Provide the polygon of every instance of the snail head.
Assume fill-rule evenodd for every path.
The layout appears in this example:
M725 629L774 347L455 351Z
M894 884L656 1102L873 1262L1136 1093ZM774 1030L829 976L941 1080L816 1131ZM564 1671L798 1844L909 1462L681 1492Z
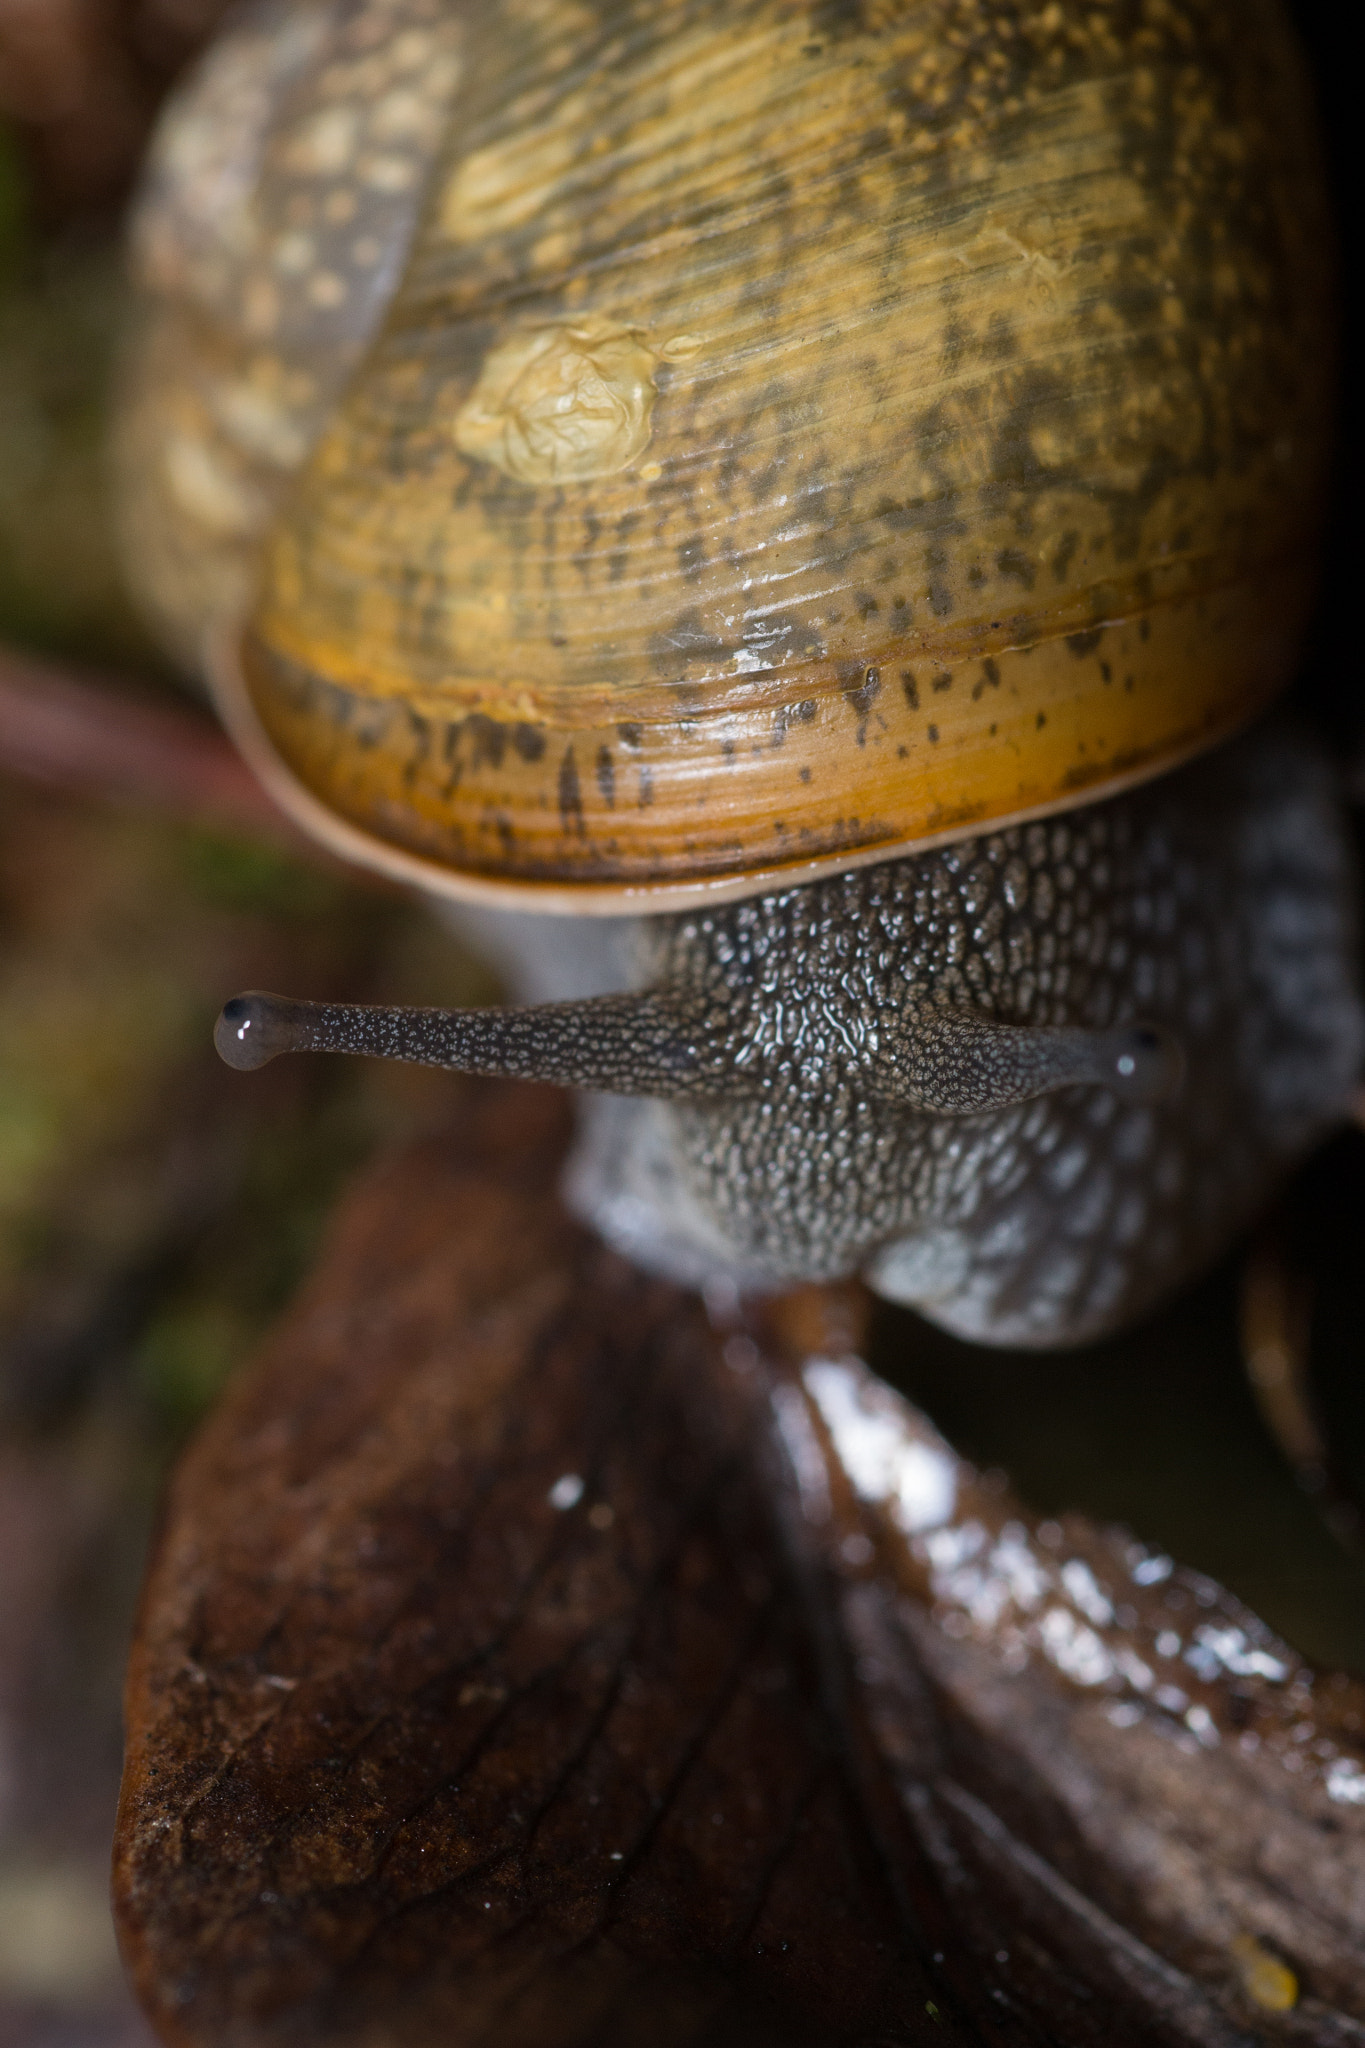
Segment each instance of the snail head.
M800 1064L778 1034L754 1029L737 1057L733 1019L686 995L659 990L537 1005L454 1010L320 1003L252 990L225 1005L214 1032L218 1053L233 1068L251 1070L288 1051L325 1051L368 1055L465 1072L547 1081L594 1092L674 1100L729 1100L802 1085ZM909 1110L948 1116L982 1115L1071 1085L1101 1086L1137 1104L1164 1099L1178 1087L1184 1062L1177 1041L1157 1026L1138 1022L1103 1031L1005 1024L976 1011L932 1005L894 1017L844 1077L874 1097ZM830 1076L805 1074L805 1084L829 1091ZM742 1057L760 1043L759 1057Z

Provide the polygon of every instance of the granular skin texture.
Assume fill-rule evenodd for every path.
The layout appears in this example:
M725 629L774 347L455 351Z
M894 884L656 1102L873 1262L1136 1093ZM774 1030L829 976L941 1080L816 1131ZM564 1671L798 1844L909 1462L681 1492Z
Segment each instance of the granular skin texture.
M1354 906L1344 825L1328 765L1296 729L1275 721L1152 787L1053 819L715 910L642 923L642 982L690 1010L711 1087L731 1075L725 1096L594 1105L570 1174L571 1199L633 1257L694 1281L770 1287L861 1272L876 1288L969 1339L1034 1347L1086 1341L1134 1318L1225 1246L1287 1168L1342 1115L1362 1061L1362 1010L1354 972ZM1002 1025L1103 1030L1140 1021L1171 1032L1184 1053L1184 1078L1166 1100L1142 1106L1101 1085L1071 1086L983 1114L927 1114L896 1099L908 1066L934 1074L961 1064L965 1012ZM975 1079L992 1056L989 1031L970 1050Z
M1278 720L1149 788L1040 822L709 911L639 921L635 990L506 1008L446 1011L313 1003L253 992L226 1006L217 1042L231 1064L252 1067L284 1050L337 1050L565 1084L594 1096L569 1171L569 1195L580 1214L641 1265L692 1285L768 1290L855 1275L973 1340L1038 1347L1091 1340L1133 1319L1225 1247L1287 1169L1345 1113L1359 1074L1365 1026L1357 984L1353 870L1332 771L1306 736ZM533 957L535 923L517 941Z

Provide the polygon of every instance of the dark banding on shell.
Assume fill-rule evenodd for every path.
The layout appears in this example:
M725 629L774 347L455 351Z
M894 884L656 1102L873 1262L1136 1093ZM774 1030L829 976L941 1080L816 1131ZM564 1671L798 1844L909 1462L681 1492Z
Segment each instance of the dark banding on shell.
M471 9L447 135L399 291L266 550L262 594L239 657L265 739L294 781L371 841L428 859L460 885L638 891L833 868L1082 800L1156 771L1223 736L1265 702L1291 670L1310 583L1329 389L1322 195L1306 97L1289 30L1268 0L1232 16L1212 0L1089 11L1073 0L1004 7L935 0L844 9L840 29L769 0L727 6L598 4Z

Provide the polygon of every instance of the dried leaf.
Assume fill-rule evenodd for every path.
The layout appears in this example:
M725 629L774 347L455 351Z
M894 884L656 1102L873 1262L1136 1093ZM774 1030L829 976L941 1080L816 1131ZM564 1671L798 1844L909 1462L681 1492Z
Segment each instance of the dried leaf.
M191 1450L173 1487L129 1685L129 1750L117 1880L126 1946L149 2010L170 2042L508 2043L807 2040L863 2039L933 1995L906 1943L897 1890L856 1807L833 1720L819 1693L801 1605L747 1453L745 1403L716 1370L699 1303L636 1274L567 1224L552 1196L563 1114L553 1096L493 1090L457 1153L429 1147L381 1173L359 1192L312 1287Z
M874 1741L895 1772L909 1825L954 1907L959 1965L986 1969L1000 2010L1048 2022L1048 2038L1097 2043L1122 2013L1126 2040L1232 2043L1254 2036L1319 2043L1365 2041L1365 1902L1365 1687L1341 1675L1322 1678L1215 1582L1080 1516L1037 1523L1003 1485L982 1482L917 1411L851 1357L812 1356L808 1337L783 1347L780 1330L761 1347L731 1338L730 1357L765 1389L801 1495L800 1537L822 1557Z
M567 1221L553 1194L565 1112L548 1090L478 1088L458 1143L425 1146L375 1173L350 1200L313 1282L185 1457L168 1502L128 1687L129 1750L115 1876L125 1947L146 2006L167 2043L632 2048L635 2043L1206 2043L1359 2041L1364 1810L1351 1795L1360 1759L1361 1687L1317 1681L1227 1595L1089 1524L1034 1526L857 1362L857 1302L818 1292L718 1337L696 1299L638 1274Z

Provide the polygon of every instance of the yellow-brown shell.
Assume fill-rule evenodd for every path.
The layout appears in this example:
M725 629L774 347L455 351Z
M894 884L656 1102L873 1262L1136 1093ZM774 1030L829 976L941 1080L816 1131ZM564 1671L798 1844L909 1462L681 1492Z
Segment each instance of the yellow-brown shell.
M1285 22L1269 0L824 0L802 9L773 0L504 0L461 16L461 81L400 287L267 543L255 613L222 662L239 719L300 803L450 885L609 906L640 891L735 893L1073 803L1170 764L1249 718L1288 677L1309 598L1329 395L1323 208L1306 91Z

